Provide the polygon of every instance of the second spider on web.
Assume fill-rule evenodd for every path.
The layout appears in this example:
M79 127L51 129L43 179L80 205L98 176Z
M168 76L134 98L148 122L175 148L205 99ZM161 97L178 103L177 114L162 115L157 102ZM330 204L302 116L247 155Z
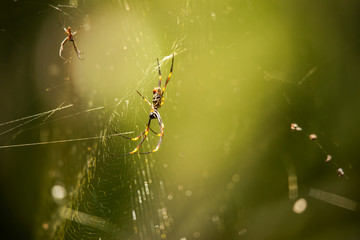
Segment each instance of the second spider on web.
M127 155L137 153L147 136L150 130L160 137L158 141L157 146L152 151L146 152L141 152L138 154L147 154L152 153L158 151L162 142L163 137L164 133L164 125L161 118L160 114L158 110L164 103L165 98L164 97L164 93L167 85L171 77L173 69L174 59L174 54L172 54L172 61L170 71L163 88L161 88L161 82L162 80L159 59L157 59L159 75L159 79L158 86L153 88L153 92L152 103L149 101L138 91L137 92L149 105L151 108L148 122L144 131L138 136L134 138L130 138L123 136L128 139L135 141L142 137L141 141L134 150L126 154ZM154 132L150 127L151 120L157 119L159 125L160 131L159 133Z
M79 55L83 53L78 50L76 43L74 39L74 36L79 32L80 28L76 31L73 32L71 28L72 27L67 27L67 28L63 26L60 22L60 14L59 17L58 22L60 26L64 31L67 35L67 36L62 42L60 46L59 55L61 58L65 59L62 55L63 47L64 49L64 44L68 41L72 42L73 44L73 46L78 58L81 60L85 60Z

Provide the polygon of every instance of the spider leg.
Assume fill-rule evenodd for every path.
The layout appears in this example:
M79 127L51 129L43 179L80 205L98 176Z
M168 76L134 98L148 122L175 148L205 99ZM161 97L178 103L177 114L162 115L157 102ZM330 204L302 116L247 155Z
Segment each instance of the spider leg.
M149 130L150 129L156 134L150 127L150 124L152 119L153 118L149 117L149 120L144 131L141 134L134 138L129 138L125 136L121 136L127 139L129 139L135 141L142 137L144 138L141 141L134 150L122 156L133 154L136 153L143 143L146 138L148 134ZM152 105L141 93L137 91L138 95L139 94L151 107Z
M136 153L143 143L147 136L147 133L146 133L143 138L139 144L134 150L129 153L129 154L133 154Z
M174 54L173 54L171 67L170 70L169 74L165 83L165 85L162 90L162 95L164 94L166 87L171 77L173 69L174 59ZM164 105L163 104L165 100L163 96L160 104L160 105Z
M67 33L67 29L61 24L60 19L60 13L58 16L58 22L61 28Z
M80 55L82 52L79 51L76 44L74 40L72 40L75 51L77 55L80 60L84 60L84 58L81 58Z
M162 132L158 133L154 132L150 127L150 125L152 118L149 118L149 121L144 132L141 133L138 137L134 138L129 138L125 136L121 135L122 137L133 140L136 140L143 136L143 138L141 141L134 150L126 154L120 155L123 156L134 154L137 153L137 152L142 145L146 138L148 134L149 129L159 136L160 137L158 141L158 143L155 149L151 151L147 152L141 152L137 154L149 154L158 151L161 145L164 133L164 125L163 123L159 112L155 110L154 113L155 114L159 124L160 130Z
M64 45L68 39L68 37L67 37L62 41L59 52L59 56L64 59L65 59L62 55L62 53Z
M134 138L127 138L134 141L136 141L137 140L144 135L147 135L148 133L148 129L149 131L148 127L148 125L145 130L138 136Z
M138 136L134 138L128 138L134 141L138 140L141 136L149 134L148 133L149 129L155 133L150 127L151 120L155 118L150 117L152 116L151 115L150 113L148 124L146 125L146 129ZM152 109L151 112L152 113L154 112L156 116L155 110Z
M159 112L156 112L157 117L160 128L160 133L159 133L156 135L160 137L158 143L156 147L152 152L154 152L158 151L162 142L163 137L164 133L164 125L163 123Z
M82 26L80 26L77 31L73 32L72 35L74 35L78 33L80 31L81 27Z
M160 137L158 141L158 143L155 149L151 151L147 152L139 153L140 154L148 154L153 153L159 150L159 149L161 145L164 133L164 125L161 118L160 113L157 111L153 112L155 113L158 120L159 125L160 129L160 133L156 133L158 134L156 135Z
M136 137L133 138L122 135L119 135L122 137L126 139L135 141L137 140L146 133L146 134L149 134L145 132L147 131L146 130L146 128L141 134ZM155 134L157 135L159 133L156 133L149 125L149 130L150 130ZM119 134L117 133L119 132L115 131L116 134Z
M158 57L157 59L159 74L159 87L161 87L161 79L162 81L160 66Z
M137 137L135 138L128 137L123 135L120 135L120 136L130 140L136 141L138 139L145 133L145 131ZM155 134L159 136L158 133L159 135L159 133L155 131L149 126L149 130ZM115 131L115 133L119 134L118 133L118 132Z
M154 131L151 127L149 128L154 134L158 135L159 133Z
M138 90L137 92L144 100L145 101L151 106L153 105L141 94Z
M170 72L167 79L165 83L165 85L163 89L163 94L164 92L166 87L171 77L173 69L174 59L174 55L173 53L171 68L170 67Z
M137 137L133 139L130 140L136 140L142 136L143 136L143 138L136 148L132 151L129 153L127 154L132 154L136 153L143 143L146 138L148 134L150 124L151 120L151 118L149 118L149 121L144 132Z

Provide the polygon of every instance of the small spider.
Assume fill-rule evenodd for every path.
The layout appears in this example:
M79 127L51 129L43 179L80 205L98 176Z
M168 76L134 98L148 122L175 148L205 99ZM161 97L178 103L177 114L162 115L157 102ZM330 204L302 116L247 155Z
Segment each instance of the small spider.
M164 96L163 96L167 85L171 77L173 69L174 59L174 53L172 56L172 62L169 75L168 75L167 79L163 88L161 88L161 72L160 68L159 59L157 59L158 66L159 72L159 82L158 87L154 87L153 91L153 95L152 102L151 104L138 90L137 92L151 107L150 113L149 116L149 120L144 131L138 136L134 138L130 138L124 137L126 138L135 141L142 137L143 137L141 141L136 148L132 151L124 155L126 155L133 154L137 152L143 143L147 136L149 131L149 129L158 136L160 137L158 141L158 143L155 149L149 152L139 153L142 154L147 154L155 152L159 150L162 140L164 133L164 125L161 118L160 114L158 110L164 103ZM160 130L159 134L155 132L150 128L150 124L152 119L157 119L159 124Z
M59 56L64 59L65 59L62 55L62 50L63 52L64 45L68 40L72 42L76 53L79 59L82 60L84 59L79 56L83 53L78 50L78 49L74 39L74 36L79 32L80 28L77 31L73 32L72 33L71 27L66 28L62 26L62 24L60 22L60 15L58 21L58 22L60 26L65 32L67 35L67 37L62 41L59 52Z

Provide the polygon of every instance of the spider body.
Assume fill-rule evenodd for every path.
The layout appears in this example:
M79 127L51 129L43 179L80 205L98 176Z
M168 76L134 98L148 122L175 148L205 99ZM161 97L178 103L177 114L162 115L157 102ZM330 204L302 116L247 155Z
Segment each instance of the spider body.
M171 77L173 68L174 60L174 55L173 53L171 68L170 67L170 72L163 88L161 88L161 73L159 61L157 58L159 73L159 86L154 88L153 90L153 94L152 103L149 102L141 93L137 91L138 94L149 104L151 108L149 116L149 119L145 129L140 135L134 138L128 138L130 139L134 141L135 141L142 137L141 141L134 150L129 153L124 155L126 155L133 154L137 152L143 143L146 138L148 134L149 130L153 131L156 135L160 137L158 141L158 143L155 149L149 152L139 153L142 154L147 154L155 152L159 150L162 140L164 133L164 125L162 121L161 116L158 110L163 104L164 102L164 96L163 96L167 85ZM159 125L160 131L159 133L154 132L150 127L151 120L154 120L152 119L157 119Z
M72 32L71 27L68 27L66 33L67 35L68 33L68 40L73 42L74 40L74 34Z
M162 87L155 87L153 90L153 98L152 100L154 108L156 109L160 108L162 104L163 92L161 88Z
M59 52L59 56L64 59L65 59L62 55L62 50L63 52L64 45L67 41L71 41L73 43L74 49L77 55L80 60L82 60L84 59L80 57L81 52L78 49L74 39L75 34L77 34L79 30L72 32L72 31L71 27L66 27L68 28L63 27L60 22L60 16L58 22L60 26L64 31L67 35L67 37L62 41Z

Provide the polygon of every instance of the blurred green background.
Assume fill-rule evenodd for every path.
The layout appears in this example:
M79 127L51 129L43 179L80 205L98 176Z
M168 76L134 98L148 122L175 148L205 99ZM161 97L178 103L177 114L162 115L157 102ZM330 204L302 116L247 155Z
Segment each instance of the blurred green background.
M0 37L1 115L0 136L1 146L67 140L67 142L9 148L0 147L0 204L2 208L1 231L8 239L283 239L360 239L358 210L360 165L358 152L360 89L360 1L288 1L282 0L260 1L245 0L209 1L72 1L7 1L1 3ZM163 79L168 75L172 52L175 56L174 70L165 95L165 105L159 110L166 129L160 151L147 155L120 156L131 151L137 144L119 136L105 137L120 132L133 132L128 136L135 136L145 129L150 108L137 94L136 89L150 100L152 88L158 85L157 57L160 61ZM65 61L58 56L60 43L66 36L58 24L59 15L61 24L80 30L75 40L85 60L78 60L71 44L65 45L63 54L71 61ZM159 138L151 133L140 150L144 152L154 149ZM303 198L307 204L299 214L292 209ZM297 123L304 131L291 131L290 123ZM317 135L317 141L309 141L310 132ZM337 168L342 168L346 174L338 177ZM50 109L67 108L46 114ZM333 156L330 162L325 162L327 155ZM157 124L154 120L151 126L156 131ZM83 139L96 136L102 138L89 140Z

